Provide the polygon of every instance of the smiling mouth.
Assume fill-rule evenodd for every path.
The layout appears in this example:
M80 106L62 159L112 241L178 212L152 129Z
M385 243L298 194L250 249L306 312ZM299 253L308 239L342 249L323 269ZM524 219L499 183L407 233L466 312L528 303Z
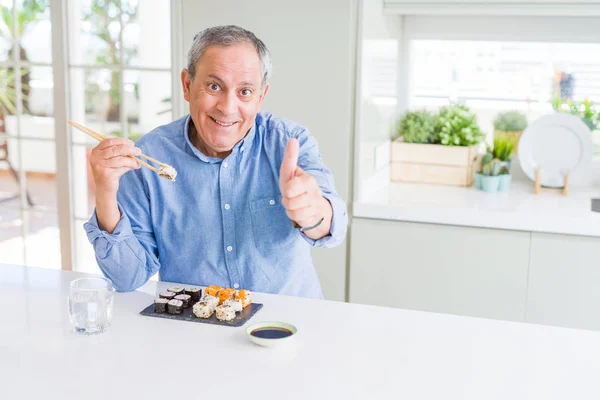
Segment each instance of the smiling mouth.
M220 126L225 127L230 127L238 123L238 121L230 122L221 121L216 119L212 117L210 117L214 122Z

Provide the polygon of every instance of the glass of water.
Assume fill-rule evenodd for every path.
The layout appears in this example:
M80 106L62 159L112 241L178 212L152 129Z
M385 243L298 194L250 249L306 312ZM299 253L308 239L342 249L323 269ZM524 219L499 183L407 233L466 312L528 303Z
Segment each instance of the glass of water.
M71 323L75 331L80 333L93 334L103 332L109 327L113 312L114 294L114 289L110 280L105 278L95 277L76 279L70 283L69 298L69 314Z

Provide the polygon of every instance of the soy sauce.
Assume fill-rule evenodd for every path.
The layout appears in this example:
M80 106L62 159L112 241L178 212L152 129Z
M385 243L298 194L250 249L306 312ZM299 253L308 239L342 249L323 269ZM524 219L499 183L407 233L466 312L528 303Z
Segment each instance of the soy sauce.
M284 328L276 327L261 327L263 328L258 328L254 330L250 333L251 335L259 338L272 339L279 339L291 336L293 333L289 330Z

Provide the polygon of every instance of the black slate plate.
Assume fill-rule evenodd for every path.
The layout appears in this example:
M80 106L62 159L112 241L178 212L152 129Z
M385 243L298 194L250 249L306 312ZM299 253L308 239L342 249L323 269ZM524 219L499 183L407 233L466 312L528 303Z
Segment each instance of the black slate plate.
M139 313L142 315L177 320L212 324L217 325L236 327L242 326L259 310L263 307L263 304L257 303L252 303L246 307L240 312L236 312L236 317L230 321L219 321L216 317L216 312L209 318L198 318L193 314L191 306L183 310L182 314L176 315L166 313L158 313L154 312L154 302Z

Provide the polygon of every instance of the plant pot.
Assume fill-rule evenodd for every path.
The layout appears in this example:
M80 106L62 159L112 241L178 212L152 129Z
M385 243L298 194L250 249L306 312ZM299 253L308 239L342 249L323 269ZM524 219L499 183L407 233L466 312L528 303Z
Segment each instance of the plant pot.
M476 173L475 175L475 179L474 184L477 189L481 190L482 188L482 179L483 175L479 173Z
M480 182L480 188L482 191L489 192L497 192L499 187L500 181L500 176L490 176L482 175L478 173L476 176L479 176Z
M406 143L396 139L392 142L391 155L391 181L410 182L463 186L470 186L473 182L473 172L475 171L479 145L468 146L447 146L435 144L422 144Z
M509 190L512 176L511 174L504 174L498 176L499 180L498 191L505 192Z

